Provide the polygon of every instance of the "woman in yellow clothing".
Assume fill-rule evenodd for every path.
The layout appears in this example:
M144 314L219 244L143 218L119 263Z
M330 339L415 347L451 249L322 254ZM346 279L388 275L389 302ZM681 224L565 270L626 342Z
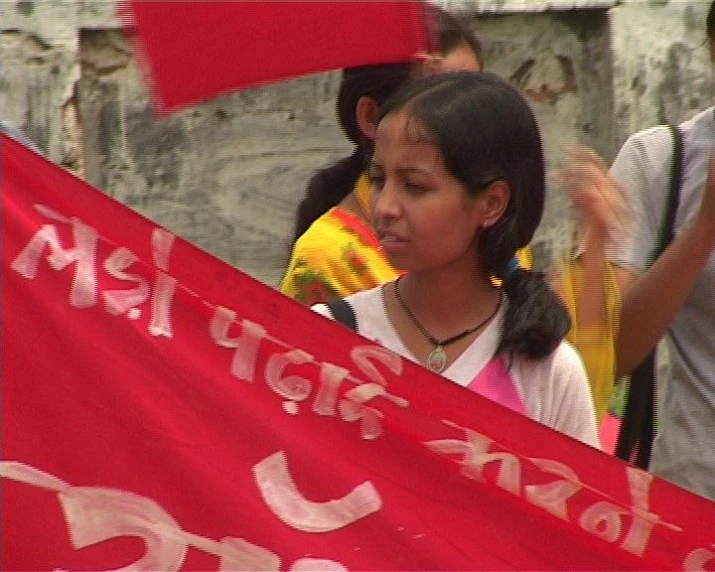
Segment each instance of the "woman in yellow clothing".
M620 319L621 298L612 267L606 265L603 282L594 284L584 283L584 273L583 263L573 259L564 266L559 274L559 282L556 289L566 306L572 319L571 326L566 338L579 352L589 377L597 420L602 420L607 411L614 387L615 379L615 341ZM601 297L603 314L595 320L583 319L583 312L579 312L582 303L589 295L588 290L594 286L603 290Z

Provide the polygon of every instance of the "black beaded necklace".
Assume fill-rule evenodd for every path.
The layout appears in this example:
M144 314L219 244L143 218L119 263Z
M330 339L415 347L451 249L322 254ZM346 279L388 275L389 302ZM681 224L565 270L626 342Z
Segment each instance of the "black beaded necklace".
M480 329L494 317L500 309L502 301L501 295L494 310L486 319L476 326L444 340L439 340L430 334L417 319L409 307L403 299L401 295L399 286L402 275L396 280L394 289L396 297L402 309L413 324L428 341L436 347L427 355L426 366L434 372L441 373L444 369L447 362L447 356L444 348L449 345L462 339L468 335Z

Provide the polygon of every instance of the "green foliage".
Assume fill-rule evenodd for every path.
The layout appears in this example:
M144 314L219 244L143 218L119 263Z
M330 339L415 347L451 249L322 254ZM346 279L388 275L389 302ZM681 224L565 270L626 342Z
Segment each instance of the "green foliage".
M608 412L622 419L625 409L627 400L629 385L629 378L622 378L615 386L608 407Z

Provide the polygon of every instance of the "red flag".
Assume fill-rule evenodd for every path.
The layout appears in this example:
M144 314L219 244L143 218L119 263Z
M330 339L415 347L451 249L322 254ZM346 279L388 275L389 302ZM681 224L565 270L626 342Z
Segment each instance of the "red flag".
M155 103L161 111L169 111L242 88L325 70L375 63L407 61L426 48L425 7L419 0L372 1L152 1L139 0L122 3L124 19L135 31L144 61L147 78L153 87Z
M715 514L714 505L453 384L323 318L170 234L3 135L0 141L2 340L0 499L2 514L0 566L3 570L105 570L131 566L135 570L248 570L705 569L715 563Z

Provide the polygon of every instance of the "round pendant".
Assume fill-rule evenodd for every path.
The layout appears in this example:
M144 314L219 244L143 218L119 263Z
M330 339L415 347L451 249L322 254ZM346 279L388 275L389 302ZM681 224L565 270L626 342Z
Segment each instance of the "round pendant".
M436 373L441 373L444 369L446 365L447 361L447 357L446 353L441 345L436 347L431 351L427 358L426 363L427 367L432 371Z

